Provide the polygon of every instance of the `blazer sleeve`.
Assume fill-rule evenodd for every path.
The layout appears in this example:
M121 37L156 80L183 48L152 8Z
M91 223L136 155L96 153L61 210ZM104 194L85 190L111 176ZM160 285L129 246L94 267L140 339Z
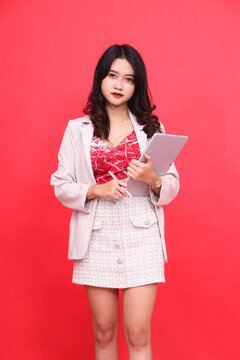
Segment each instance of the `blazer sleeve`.
M86 213L90 212L91 205L91 201L87 200L86 196L89 188L92 184L87 184L79 182L76 179L74 160L74 141L73 136L71 132L71 120L70 120L65 130L58 154L58 167L56 171L51 175L50 184L54 188L54 192L57 199L65 206L71 209L80 211Z
M176 168L174 163L173 163L165 175L161 176L162 180L161 190L160 191L160 195L158 196L151 188L150 191L150 198L154 205L159 206L166 205L170 203L176 197L178 193L180 188L179 175ZM160 124L162 130L165 134L165 130L163 124Z

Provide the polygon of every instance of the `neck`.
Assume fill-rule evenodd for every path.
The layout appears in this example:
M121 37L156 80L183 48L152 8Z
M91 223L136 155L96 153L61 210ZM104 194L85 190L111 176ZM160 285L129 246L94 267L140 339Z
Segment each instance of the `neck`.
M114 106L110 104L111 105L107 104L109 105L106 105L106 110L108 114L110 123L111 124L113 125L118 123L121 121L126 120L124 119L129 120L128 109L126 104L124 104L121 106Z

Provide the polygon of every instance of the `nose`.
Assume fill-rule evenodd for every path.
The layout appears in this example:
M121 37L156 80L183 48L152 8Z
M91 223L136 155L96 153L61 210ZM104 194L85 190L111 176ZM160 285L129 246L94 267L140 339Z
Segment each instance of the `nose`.
M116 89L121 90L123 86L122 87L122 82L121 78L117 78L115 82L114 87Z

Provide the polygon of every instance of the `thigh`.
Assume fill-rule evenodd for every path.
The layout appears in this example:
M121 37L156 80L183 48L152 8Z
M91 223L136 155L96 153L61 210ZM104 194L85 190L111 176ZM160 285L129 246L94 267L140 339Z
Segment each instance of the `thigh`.
M122 290L123 308L123 316L124 326L125 330L136 328L140 328L151 329L151 321L155 303L158 285L158 283L154 283L142 286L129 288Z
M91 311L94 330L95 330L97 326L109 327L113 327L118 326L119 318L119 298L118 289L107 288L101 287L97 287L85 285L85 289Z

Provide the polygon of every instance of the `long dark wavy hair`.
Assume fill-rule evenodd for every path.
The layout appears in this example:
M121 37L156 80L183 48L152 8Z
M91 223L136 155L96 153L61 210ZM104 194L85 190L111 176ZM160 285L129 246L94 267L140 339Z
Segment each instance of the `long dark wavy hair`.
M126 59L132 66L134 70L135 92L128 102L128 107L135 116L139 124L144 125L143 131L146 133L148 138L153 136L154 132L161 132L160 125L158 121L158 117L151 112L156 109L156 105L151 106L149 95L149 93L152 100L152 98L150 90L148 86L146 69L143 61L139 53L132 46L125 44L121 45L112 45L105 51L99 60L96 67L94 77L92 90L88 97L87 106L82 110L85 114L89 115L94 127L94 135L107 139L108 139L110 128L109 118L106 109L106 100L101 91L101 84L103 79L107 76L113 61L117 58Z

